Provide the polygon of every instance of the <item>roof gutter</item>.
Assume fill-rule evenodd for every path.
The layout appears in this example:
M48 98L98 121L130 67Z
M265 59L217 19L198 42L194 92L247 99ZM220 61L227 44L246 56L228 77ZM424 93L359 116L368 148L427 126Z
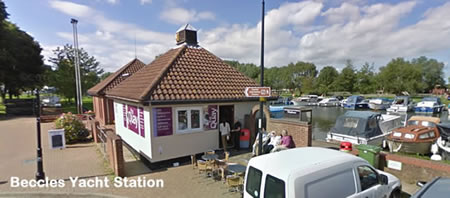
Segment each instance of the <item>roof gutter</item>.
M106 97L116 99L122 100L130 102L138 103L142 103L140 102L142 101L133 99L127 98L125 98L117 96L109 95L105 95Z
M237 98L231 99L203 99L183 100L159 100L147 101L152 105L158 105L177 104L183 104L208 103L227 102L242 102L255 101L259 101L259 98L251 97L253 98L245 98L235 99ZM270 97L266 98L269 101L278 99L275 97Z

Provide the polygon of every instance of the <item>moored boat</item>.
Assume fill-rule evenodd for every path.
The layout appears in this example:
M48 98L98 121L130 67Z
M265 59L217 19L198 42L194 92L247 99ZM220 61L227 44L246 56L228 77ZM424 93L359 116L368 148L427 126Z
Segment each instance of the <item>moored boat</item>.
M390 107L393 101L394 100L392 100L385 98L374 98L369 100L369 104L368 104L370 109L377 110L384 110Z
M340 101L336 98L326 98L324 99L319 102L318 101L318 106L334 106L332 107L338 106L340 105Z
M367 109L368 107L368 102L365 100L363 96L354 95L349 97L348 97L346 102L344 103L343 107L349 109Z
M450 160L450 123L442 123L437 125L438 128L440 133L440 137L438 138L436 143L438 146L438 147L443 159L446 160Z
M317 103L319 100L319 96L315 95L307 95L305 96L299 97L293 100L292 101L294 105L313 105L317 104Z
M396 96L392 104L387 110L389 112L397 113L398 112L408 112L412 110L414 106L414 104L410 97L408 96Z
M327 135L326 141L350 142L353 144L369 144L374 145L381 146L385 136L386 136L394 129L400 127L400 116L387 115L383 115L379 113L368 111L348 111L343 115L339 116L334 126Z
M388 145L391 152L402 152L409 153L426 154L430 153L430 149L432 144L438 139L440 134L436 125L440 123L440 119L435 117L416 116L412 116L408 121L406 126L395 129L387 138Z
M441 102L440 98L436 97L424 97L421 102L419 102L415 108L415 112L418 113L441 113L443 110L444 106Z

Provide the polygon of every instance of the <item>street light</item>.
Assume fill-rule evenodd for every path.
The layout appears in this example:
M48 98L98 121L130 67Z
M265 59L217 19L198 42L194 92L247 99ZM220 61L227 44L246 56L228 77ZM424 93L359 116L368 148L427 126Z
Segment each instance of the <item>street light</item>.
M74 39L75 57L75 77L76 85L77 105L77 112L78 114L82 114L83 113L82 100L82 93L80 71L79 61L78 46L77 27L78 20L72 18L71 21L72 26L73 24L73 35Z
M41 110L40 106L40 102L39 89L36 89L35 97L36 96L35 106L37 133L37 167L36 180L39 181L44 180L45 176L45 174L43 170L43 159L42 155L41 138L41 131L40 114Z
M266 1L262 0L262 14L261 33L261 75L260 79L261 87L264 87L264 30L265 6L265 2ZM264 98L260 98L260 116L259 133L259 139L258 152L260 156L262 153L262 129L264 114L263 112Z

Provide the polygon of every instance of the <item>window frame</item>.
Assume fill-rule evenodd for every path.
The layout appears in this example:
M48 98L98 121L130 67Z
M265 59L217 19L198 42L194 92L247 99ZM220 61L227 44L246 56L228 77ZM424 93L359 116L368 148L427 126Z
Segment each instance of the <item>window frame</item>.
M203 118L202 120L203 115L202 108L200 107L178 107L180 108L175 108L175 130L177 134L184 134L194 132L198 132L204 130L202 129L203 123ZM187 126L186 129L180 130L179 127L179 112L181 111L186 111L187 122ZM191 128L192 120L192 116L191 118L192 113L190 112L194 111L192 110L199 111L199 128Z
M248 169L248 174L246 174L246 183L245 190L248 194L254 198L259 198L261 195L261 187L263 179L263 172L260 170L252 166L251 165ZM248 191L253 189L249 189L249 183L250 185L249 178L247 178L251 176L250 173L254 171L259 174L260 174L259 183L258 188L254 190L256 190L258 194L256 197L253 192Z
M268 185L268 181L270 181L267 179L272 179L276 181L276 182L280 182L283 186L283 197L286 197L286 182L280 179L269 174L267 174L265 178L264 187L264 196L265 198L268 193L267 189L269 189ZM271 185L277 184L279 183L270 183L273 184Z
M363 192L377 185L380 185L380 177L378 172L371 167L367 165L361 165L356 167L356 171L359 182L360 189L361 191L359 192ZM359 170L360 168L364 168L364 167L368 168L370 170L374 173L375 173L376 177L376 180L377 182L367 188L363 189L362 181L360 176L358 175L360 175Z

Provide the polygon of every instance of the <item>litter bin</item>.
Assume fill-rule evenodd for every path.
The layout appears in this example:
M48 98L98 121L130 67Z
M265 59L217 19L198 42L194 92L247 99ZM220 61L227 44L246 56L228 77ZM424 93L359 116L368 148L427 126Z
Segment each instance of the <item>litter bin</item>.
M358 149L359 157L360 157L366 160L374 167L378 169L379 163L379 156L381 149L380 147L371 145L360 144L355 147Z
M249 148L250 132L250 130L248 129L242 129L240 135L240 148Z

